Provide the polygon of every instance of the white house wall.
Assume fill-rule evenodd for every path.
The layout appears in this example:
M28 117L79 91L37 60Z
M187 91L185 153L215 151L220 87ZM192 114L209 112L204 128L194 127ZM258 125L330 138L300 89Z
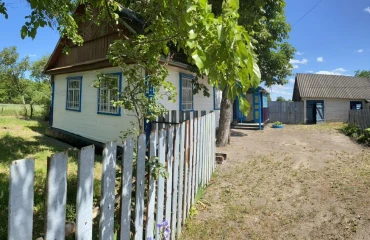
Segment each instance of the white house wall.
M55 84L54 89L54 100L53 123L53 127L60 129L91 139L101 142L116 140L120 141L121 131L131 128L130 122L136 119L128 114L130 113L122 109L121 116L116 116L97 114L98 90L91 86L96 77L97 70L77 73L56 75L54 79ZM73 77L76 76L82 76L81 112L66 110L66 97L67 77ZM218 127L219 110L214 110L213 93L213 88L209 86L206 80L202 80L205 85L209 88L210 96L205 98L201 92L194 96L194 110L206 110L207 112L216 111L216 124ZM179 72L183 73L192 74L182 69L174 67L169 67L169 74L168 78L175 86L178 92L177 100L174 104L165 99L161 100L162 104L169 110L174 110L179 111L179 82ZM98 71L105 73L116 73L121 71L117 68L105 68ZM122 76L122 86L125 83L124 76Z
M324 102L324 120L328 122L348 122L349 113L350 107L350 102L353 101L358 101L362 102L363 106L364 109L366 105L365 101L361 100L351 99L321 99L317 98L313 99L307 99L309 98L305 99L304 100L304 112L305 120L307 123L306 102L308 100L323 100Z

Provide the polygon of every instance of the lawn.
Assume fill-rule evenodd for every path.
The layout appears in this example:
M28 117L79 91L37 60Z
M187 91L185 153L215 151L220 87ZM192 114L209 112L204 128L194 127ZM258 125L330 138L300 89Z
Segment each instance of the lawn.
M77 151L72 149L69 145L60 142L45 136L45 131L48 126L48 122L37 120L26 120L9 116L0 116L0 212L7 215L8 209L8 191L9 165L14 160L26 158L35 158L35 171L34 228L33 232L35 238L43 236L44 228L44 211L45 191L44 193L47 164L47 157L55 153L69 149L70 156L69 160L68 171L67 204L67 221L75 221L75 210L77 175ZM97 202L100 194L101 164L98 156L95 166L95 183L94 187L95 197L94 201ZM7 218L3 216L0 220L0 239L7 239Z
M1 104L0 102L0 116L23 116L24 114L23 104ZM34 117L42 117L43 115L43 110L44 112L43 106L39 105L35 105L34 108ZM28 103L27 106L28 114L30 114L30 107Z
M303 125L287 126L283 129L272 129L268 127L264 131L236 130L232 131L231 145L224 148L218 148L218 152L228 152L228 160L218 167L203 198L197 206L199 213L187 222L186 227L182 234L182 239L366 239L370 239L370 148L358 144L338 131L342 124L323 124L321 125Z

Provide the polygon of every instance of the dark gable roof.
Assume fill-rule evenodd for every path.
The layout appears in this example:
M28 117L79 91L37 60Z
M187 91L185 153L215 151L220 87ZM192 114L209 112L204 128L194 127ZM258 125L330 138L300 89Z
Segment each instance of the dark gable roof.
M294 100L297 101L301 100L301 98L329 98L352 99L370 99L370 81L365 78L360 78L349 76L332 75L314 74L296 74L296 81L293 96Z

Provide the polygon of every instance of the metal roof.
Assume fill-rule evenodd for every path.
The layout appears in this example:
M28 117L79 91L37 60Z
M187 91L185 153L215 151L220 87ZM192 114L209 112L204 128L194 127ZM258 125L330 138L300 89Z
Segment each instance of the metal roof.
M349 76L334 75L314 74L297 74L293 96L294 96L295 100L299 100L302 98L329 98L352 99L370 99L370 83L369 79Z

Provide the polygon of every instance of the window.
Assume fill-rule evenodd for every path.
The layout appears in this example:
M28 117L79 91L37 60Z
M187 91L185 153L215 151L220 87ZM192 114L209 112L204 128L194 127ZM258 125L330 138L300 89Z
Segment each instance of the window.
M214 87L214 110L220 110L222 97L222 92L221 90Z
M192 81L194 77L190 75L182 74L180 72L180 110L183 111L192 111L193 109L193 86Z
M122 74L120 73L115 73L113 74L107 74L106 77L107 77L104 81L100 83L100 87L98 91L98 114L115 115L120 117L121 111L120 107L114 107L112 101L117 101L119 100L119 96L121 89L121 82Z
M81 111L81 99L82 81L82 77L69 77L71 78L67 78L67 85L66 104L66 109L68 110L77 111Z
M362 102L360 101L350 101L350 109L353 110L361 110L362 108Z

